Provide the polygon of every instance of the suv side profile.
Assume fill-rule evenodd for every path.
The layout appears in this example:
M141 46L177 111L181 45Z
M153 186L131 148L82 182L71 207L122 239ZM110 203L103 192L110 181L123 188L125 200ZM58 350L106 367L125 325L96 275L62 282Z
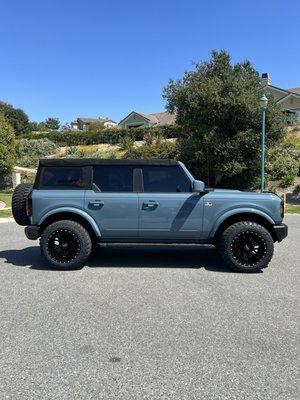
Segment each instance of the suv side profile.
M15 189L12 202L13 214L17 223L24 225L27 238L34 240L40 238L40 245L43 256L54 268L63 270L79 268L84 265L92 250L92 246L98 243L184 243L213 244L220 252L227 265L236 270L246 272L257 271L268 266L273 254L274 242L279 242L287 236L288 228L282 222L284 214L283 202L276 194L268 193L243 192L238 190L206 189L203 181L195 180L182 162L171 160L116 160L94 159L46 159L40 161L34 185L22 184Z

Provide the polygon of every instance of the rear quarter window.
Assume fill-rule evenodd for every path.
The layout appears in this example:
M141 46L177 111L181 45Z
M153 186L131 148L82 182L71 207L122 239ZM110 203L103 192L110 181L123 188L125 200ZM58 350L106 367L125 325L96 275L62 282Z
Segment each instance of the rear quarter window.
M86 168L84 167L66 167L43 167L41 173L39 181L39 188L44 189L85 189L88 185L87 179Z

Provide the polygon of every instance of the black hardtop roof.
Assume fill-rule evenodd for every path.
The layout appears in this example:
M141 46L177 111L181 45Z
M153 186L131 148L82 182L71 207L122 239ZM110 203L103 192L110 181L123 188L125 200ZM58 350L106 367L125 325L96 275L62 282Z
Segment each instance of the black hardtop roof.
M109 159L81 158L75 159L40 159L39 164L40 167L51 166L59 167L66 166L82 166L105 165L140 165L167 166L171 166L178 165L178 161L173 160L169 159L130 159Z

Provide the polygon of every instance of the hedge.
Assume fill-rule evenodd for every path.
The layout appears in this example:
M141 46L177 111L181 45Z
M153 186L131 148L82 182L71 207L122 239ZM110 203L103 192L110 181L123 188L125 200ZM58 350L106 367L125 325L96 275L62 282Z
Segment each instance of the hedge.
M38 163L39 159L56 153L57 145L52 141L46 138L41 139L32 139L30 140L26 139L22 139L19 141L18 158L18 165L23 167L36 168Z
M60 146L88 145L105 143L112 144L118 144L126 137L131 138L135 141L143 140L145 136L150 134L154 136L158 136L166 139L179 137L182 132L182 128L177 125L172 125L168 126L150 127L130 129L106 129L94 132L86 131L75 132L73 131L67 131L61 132L55 131L36 133L30 133L21 137L25 139L48 139Z

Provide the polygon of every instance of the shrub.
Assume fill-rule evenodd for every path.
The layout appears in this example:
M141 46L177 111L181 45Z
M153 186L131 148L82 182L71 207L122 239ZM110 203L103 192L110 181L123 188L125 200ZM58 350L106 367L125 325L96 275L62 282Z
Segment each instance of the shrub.
M278 189L273 183L269 183L268 185L267 183L267 189L268 191L273 193L278 194L277 191L278 193Z
M283 187L287 187L293 185L295 179L295 175L286 175L282 178L281 182L281 186Z
M77 150L76 146L71 146L67 148L67 151L66 155L69 156L76 156Z
M133 138L129 137L124 137L121 141L120 146L121 150L128 151L129 151L133 148L134 144L134 142Z
M19 156L18 165L25 167L31 167L35 168L37 165L40 158L54 154L57 150L57 146L52 142L48 139L44 138L45 139L35 139L31 140L25 139L21 139L19 145Z
M113 159L117 159L118 157L117 158L117 153L115 151L111 151L106 155L108 156L104 158Z
M85 151L81 148L74 146L70 146L72 147L68 147L67 150L65 157L66 158L85 158L86 156Z
M170 125L168 126L161 126L145 128L138 128L129 130L127 129L106 129L95 131L85 131L77 132L71 131L57 132L53 131L49 132L35 133L28 134L23 136L24 139L42 139L46 138L60 146L65 146L88 145L106 143L115 145L120 143L125 137L130 138L134 141L139 141L144 139L145 135L150 133L157 136L167 139L168 138L176 138L181 136L182 132L182 128L176 125Z
M105 128L104 122L100 120L93 122L89 124L88 129L88 131L92 132L96 132L102 130L106 129Z
M77 146L77 149L82 150L84 153L85 157L90 157L90 155L98 152L99 150L99 146L97 145L87 145L89 146L83 145L79 145L81 146Z
M299 175L300 162L298 153L291 150L285 150L279 147L279 148L272 149L268 152L267 163L267 171L269 176L271 180L277 180L281 179L285 176L295 176Z
M5 189L12 188L12 174L10 173L3 173L5 174L0 174L0 188L1 190Z
M297 134L298 131L300 131L300 126L298 129L294 131L290 131L286 134L282 143L281 146L287 149L292 149L298 151L300 151L300 135Z
M147 159L156 158L163 159L167 158L174 159L178 158L178 148L177 143L173 142L169 142L164 140L155 140L151 145L145 144L139 147L132 148L132 149L124 154L124 158L131 159Z
M155 141L165 138L158 132L152 132L150 131L144 135L144 140L146 145L151 146Z
M300 184L297 184L294 189L293 192L293 194L298 195L300 194Z
M14 166L16 154L16 145L15 136L12 128L8 122L6 121L4 117L0 115L0 174L3 175L11 171L12 167Z

